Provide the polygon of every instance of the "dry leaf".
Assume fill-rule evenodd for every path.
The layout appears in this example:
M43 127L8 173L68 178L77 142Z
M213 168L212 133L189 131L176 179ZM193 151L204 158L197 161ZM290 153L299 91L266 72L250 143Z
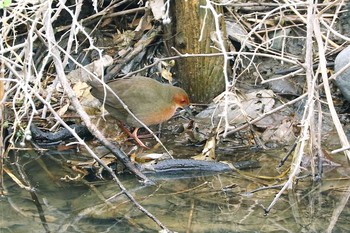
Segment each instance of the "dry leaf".
M57 113L59 116L63 116L67 111L70 104L71 103L68 103L66 104L60 108L57 112Z
M70 72L67 76L67 78L72 82L70 83L75 83L79 81L86 82L86 81L91 79L92 77L91 73L98 77L102 76L102 75L104 71L104 67L108 66L112 64L113 64L113 59L112 57L108 55L104 55L101 59L95 61L87 65L82 68L79 68Z
M216 142L216 138L214 137L212 137L208 139L205 145L203 150L202 150L201 154L197 155L193 157L192 158L196 160L202 160L211 161L215 160L216 157L215 152Z
M167 80L171 83L172 83L172 73L168 71L169 70L163 68L161 74L162 77Z
M89 85L86 83L78 81L75 85L74 83L73 90L77 97L77 98L81 99L80 98L88 96L87 95L87 93L91 93L89 91Z
M243 97L239 97L232 93L227 96L228 106L225 112L225 99L221 94L220 99L217 99L219 103L213 104L203 111L196 116L196 118L209 119L209 120L213 119L215 125L219 122L220 118L225 116L226 113L230 124L235 125L240 124L257 117L272 109L275 103L274 96L276 95L270 90L257 90L247 94Z
M151 10L153 14L155 20L161 20L163 18L165 5L164 2L164 0L150 0L149 3Z

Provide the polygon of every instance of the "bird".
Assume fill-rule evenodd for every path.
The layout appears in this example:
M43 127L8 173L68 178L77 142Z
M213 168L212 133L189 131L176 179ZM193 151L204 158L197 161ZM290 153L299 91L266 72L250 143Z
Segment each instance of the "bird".
M168 120L173 116L178 108L188 108L190 103L188 95L182 88L162 83L150 78L142 76L133 76L133 77L117 79L106 83L124 103L131 112L142 122L147 126L156 125ZM104 88L103 84L95 80L88 83L91 87L90 93L101 102L110 115L118 120L118 125L142 147L147 148L138 137L138 129L143 126L131 115L128 112L116 97L108 90ZM125 124L135 128L132 134L122 125Z

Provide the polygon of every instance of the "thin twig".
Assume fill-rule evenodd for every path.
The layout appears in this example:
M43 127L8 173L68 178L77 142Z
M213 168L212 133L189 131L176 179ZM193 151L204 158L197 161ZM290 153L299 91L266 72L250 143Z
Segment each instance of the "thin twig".
M300 171L301 161L303 157L304 153L304 149L308 140L310 143L310 136L309 132L312 121L314 114L314 97L315 79L312 74L313 69L312 66L312 45L313 25L314 13L313 0L308 0L309 7L307 13L307 27L306 48L305 61L306 75L308 87L308 97L302 121L301 122L301 129L300 138L294 154L293 161L291 165L291 169L288 180L285 183L279 192L275 196L273 200L270 204L265 210L265 213L268 213L283 193L286 190L291 188L294 181Z
M332 119L338 134L340 141L341 145L346 148L350 146L349 142L345 133L343 129L340 121L334 106L331 94L330 89L327 73L326 64L326 60L325 56L324 45L321 36L322 35L318 18L315 18L313 24L314 24L315 36L317 42L320 61L320 73L321 73L324 86L324 89L330 113L331 113ZM345 149L344 153L348 159L349 161L350 159L350 151L346 150Z

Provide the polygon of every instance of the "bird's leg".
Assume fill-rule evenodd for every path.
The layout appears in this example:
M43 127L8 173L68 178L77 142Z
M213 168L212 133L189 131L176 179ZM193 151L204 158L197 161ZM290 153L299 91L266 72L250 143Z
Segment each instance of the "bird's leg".
M139 128L135 128L133 132L131 137L142 147L148 149L150 149L145 145L144 144L138 137L137 133Z
M149 149L138 137L137 134L139 128L135 128L135 129L132 134L123 124L124 123L118 122L118 126L127 134L128 134L128 136L134 139L139 145L140 146L144 148Z
M130 137L133 137L131 132L126 128L122 122L118 121L118 123L117 123L120 129Z

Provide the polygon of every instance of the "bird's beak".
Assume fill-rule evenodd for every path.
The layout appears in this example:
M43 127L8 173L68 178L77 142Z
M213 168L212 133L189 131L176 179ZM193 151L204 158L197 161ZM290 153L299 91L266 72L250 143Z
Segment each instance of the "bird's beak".
M194 116L189 106L184 107L182 108L186 110L186 112L191 116L189 117L193 117Z

